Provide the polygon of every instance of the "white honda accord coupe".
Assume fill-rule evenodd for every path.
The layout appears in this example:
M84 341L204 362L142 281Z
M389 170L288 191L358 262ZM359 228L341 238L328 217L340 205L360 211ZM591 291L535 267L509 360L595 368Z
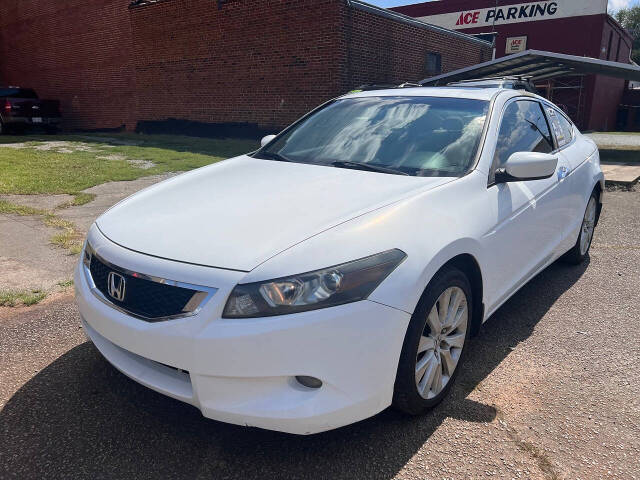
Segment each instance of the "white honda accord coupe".
M207 417L227 422L306 435L335 428L372 416L391 405L410 414L422 414L446 397L462 367L469 338L503 303L536 274L560 257L578 264L587 256L602 203L604 181L596 145L576 128L561 110L541 97L521 91L477 88L408 88L352 93L324 104L277 135L264 138L260 150L180 175L137 193L108 210L92 226L75 275L76 295L85 331L102 355L126 376L161 393L196 406Z

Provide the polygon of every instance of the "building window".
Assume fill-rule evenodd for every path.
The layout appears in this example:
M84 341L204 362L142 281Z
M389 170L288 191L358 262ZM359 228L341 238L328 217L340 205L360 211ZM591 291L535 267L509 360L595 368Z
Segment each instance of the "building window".
M431 76L440 75L442 72L442 61L441 54L436 52L428 52L426 59L426 75Z

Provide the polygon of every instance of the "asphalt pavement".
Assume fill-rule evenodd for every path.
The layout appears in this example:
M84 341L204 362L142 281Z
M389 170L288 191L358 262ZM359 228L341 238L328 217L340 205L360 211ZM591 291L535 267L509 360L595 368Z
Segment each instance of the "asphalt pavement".
M283 479L387 479L502 478L565 479L640 478L640 192L609 192L589 262L578 267L557 263L549 267L507 302L484 326L479 336L470 343L466 362L449 399L427 415L411 419L390 409L363 422L319 435L303 437L229 425L203 418L195 408L165 397L136 384L112 368L84 338L76 308L70 295L56 296L35 307L0 310L0 479L86 478Z

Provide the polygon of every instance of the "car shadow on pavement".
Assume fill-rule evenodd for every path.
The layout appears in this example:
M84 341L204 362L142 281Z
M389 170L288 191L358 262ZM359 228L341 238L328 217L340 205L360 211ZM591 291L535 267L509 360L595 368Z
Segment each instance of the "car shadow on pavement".
M388 479L397 474L446 418L453 418L468 422L492 422L497 414L494 407L467 399L468 394L503 361L517 344L530 336L537 324L560 296L582 276L588 264L574 267L556 263L540 274L509 301L485 324L480 335L470 343L465 365L449 398L424 417L408 417L389 409L370 419L330 432L304 437L230 425L206 419L194 408L158 394L131 381L108 364L88 342L75 347L38 373L15 393L0 413L0 477L31 478L266 478L345 479L349 478Z

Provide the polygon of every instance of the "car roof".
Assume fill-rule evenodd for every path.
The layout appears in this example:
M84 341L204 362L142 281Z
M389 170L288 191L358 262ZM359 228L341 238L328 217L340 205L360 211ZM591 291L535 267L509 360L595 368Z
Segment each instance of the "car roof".
M414 88L401 88L363 91L350 93L343 96L340 98L382 97L421 96L430 97L453 98L475 99L488 101L498 94L503 93L512 93L514 97L523 93L512 89L496 88L483 88L471 87L467 88L461 87L416 87Z

